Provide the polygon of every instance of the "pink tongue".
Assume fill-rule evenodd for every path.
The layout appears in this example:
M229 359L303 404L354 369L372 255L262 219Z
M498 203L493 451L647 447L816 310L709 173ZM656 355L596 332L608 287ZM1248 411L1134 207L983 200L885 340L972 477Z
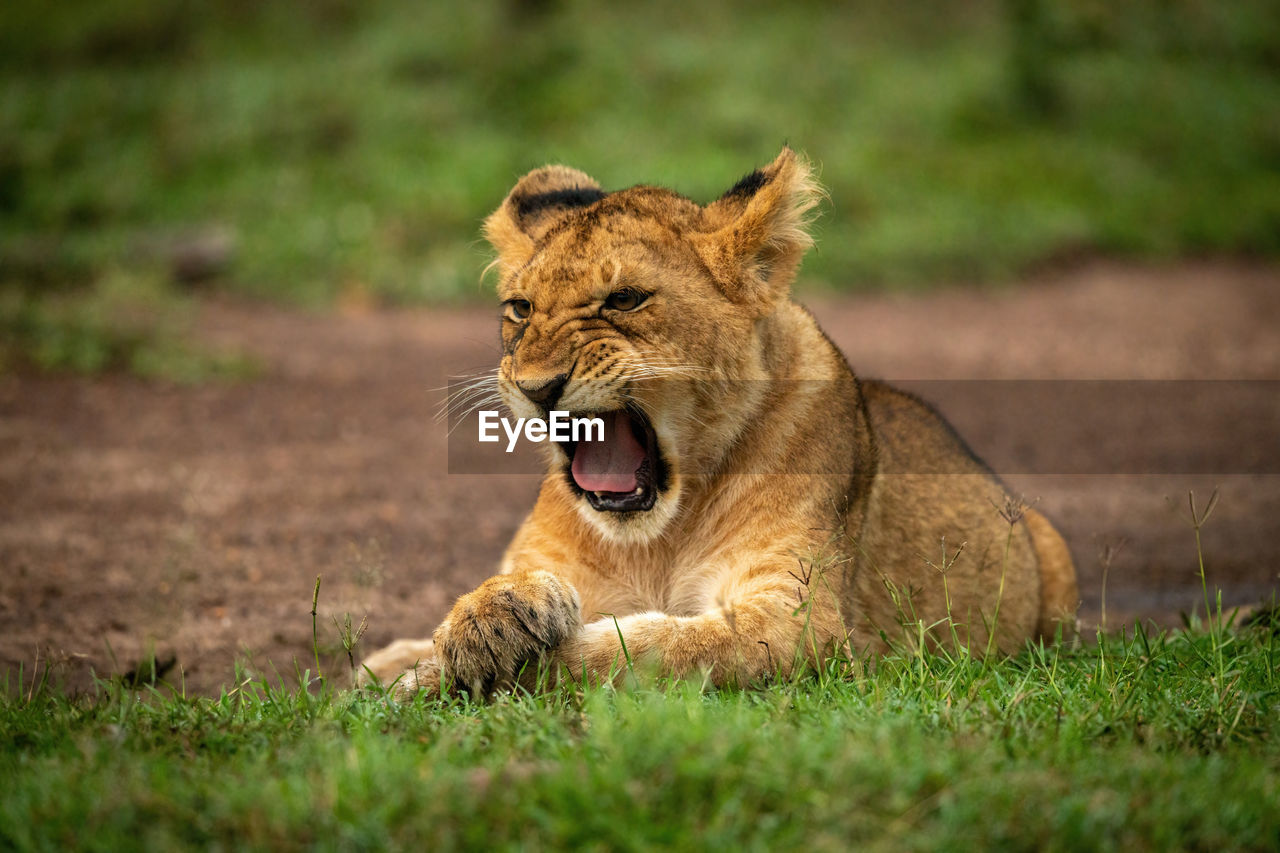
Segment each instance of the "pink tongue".
M571 468L572 475L577 485L585 491L627 493L634 491L637 486L636 472L644 462L646 451L636 440L631 429L629 416L620 410L603 414L604 426L604 441L581 441L577 444Z

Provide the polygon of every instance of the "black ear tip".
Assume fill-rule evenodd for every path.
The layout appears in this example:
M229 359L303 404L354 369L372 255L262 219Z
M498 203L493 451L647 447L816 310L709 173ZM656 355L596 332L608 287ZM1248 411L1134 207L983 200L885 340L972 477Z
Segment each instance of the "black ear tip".
M723 195L722 199L738 198L743 199L748 199L755 195L767 182L767 177L761 170L757 169L741 179L729 190Z
M517 217L524 219L554 208L568 209L586 207L604 198L607 194L598 188L590 187L573 187L526 195L522 195L512 199Z

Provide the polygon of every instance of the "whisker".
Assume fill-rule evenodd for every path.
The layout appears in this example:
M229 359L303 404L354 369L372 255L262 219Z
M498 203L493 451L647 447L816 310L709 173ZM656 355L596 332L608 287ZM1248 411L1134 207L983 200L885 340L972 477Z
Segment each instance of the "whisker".
M476 391L466 395L460 395L452 400L448 406L443 406L437 410L436 419L439 420L475 409L477 405L490 401L501 401L500 395L495 391Z
M459 421L486 403L502 403L498 387L499 378L497 369L491 369L482 373L459 377L455 377L448 387L448 395L438 407L435 416L437 421L453 418L460 415Z
M448 429L447 436L451 436L456 429L469 418L471 414L487 404L488 405L502 407L502 400L495 395L494 397L482 399L457 415L457 421Z
M440 408L437 412L435 419L439 420L475 410L478 406L488 402L501 402L501 396L496 390L476 391L464 395L460 395L454 398L447 407Z
M469 373L453 375L449 377L447 385L430 388L429 391L448 391L460 385L466 385L475 382L483 382L497 377L499 369L495 367Z

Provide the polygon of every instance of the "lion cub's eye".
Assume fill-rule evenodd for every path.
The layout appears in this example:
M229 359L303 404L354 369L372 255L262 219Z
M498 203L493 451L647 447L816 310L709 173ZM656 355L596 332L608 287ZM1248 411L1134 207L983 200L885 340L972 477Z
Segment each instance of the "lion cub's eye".
M630 311L636 309L648 298L647 294L633 288L622 288L610 294L605 301L605 306L611 309L621 311Z
M532 304L527 300L518 298L505 301L506 311L509 318L513 320L523 320L528 318L532 311Z

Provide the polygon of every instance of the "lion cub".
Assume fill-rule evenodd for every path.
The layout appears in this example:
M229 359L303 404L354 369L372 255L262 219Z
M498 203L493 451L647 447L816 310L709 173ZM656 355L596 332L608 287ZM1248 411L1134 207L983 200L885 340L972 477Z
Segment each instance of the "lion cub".
M630 665L676 676L704 673L714 684L745 684L838 654L877 652L897 643L959 641L976 652L1011 651L1072 621L1078 602L1074 569L1064 541L1042 515L1017 503L931 407L882 383L860 381L808 312L790 299L790 286L810 241L805 218L821 194L805 161L787 148L768 166L753 172L705 207L662 187L640 186L607 194L586 174L559 165L538 169L521 179L485 225L500 271L502 357L497 378L504 401L516 416L545 418L552 409L596 417L604 421L603 441L548 444L548 468L536 505L506 551L499 573L459 599L431 640L401 640L364 661L369 674L406 692L454 687L480 698L528 679L543 661L563 677L600 681L617 678ZM944 577L936 568L945 541L948 552L965 543Z

